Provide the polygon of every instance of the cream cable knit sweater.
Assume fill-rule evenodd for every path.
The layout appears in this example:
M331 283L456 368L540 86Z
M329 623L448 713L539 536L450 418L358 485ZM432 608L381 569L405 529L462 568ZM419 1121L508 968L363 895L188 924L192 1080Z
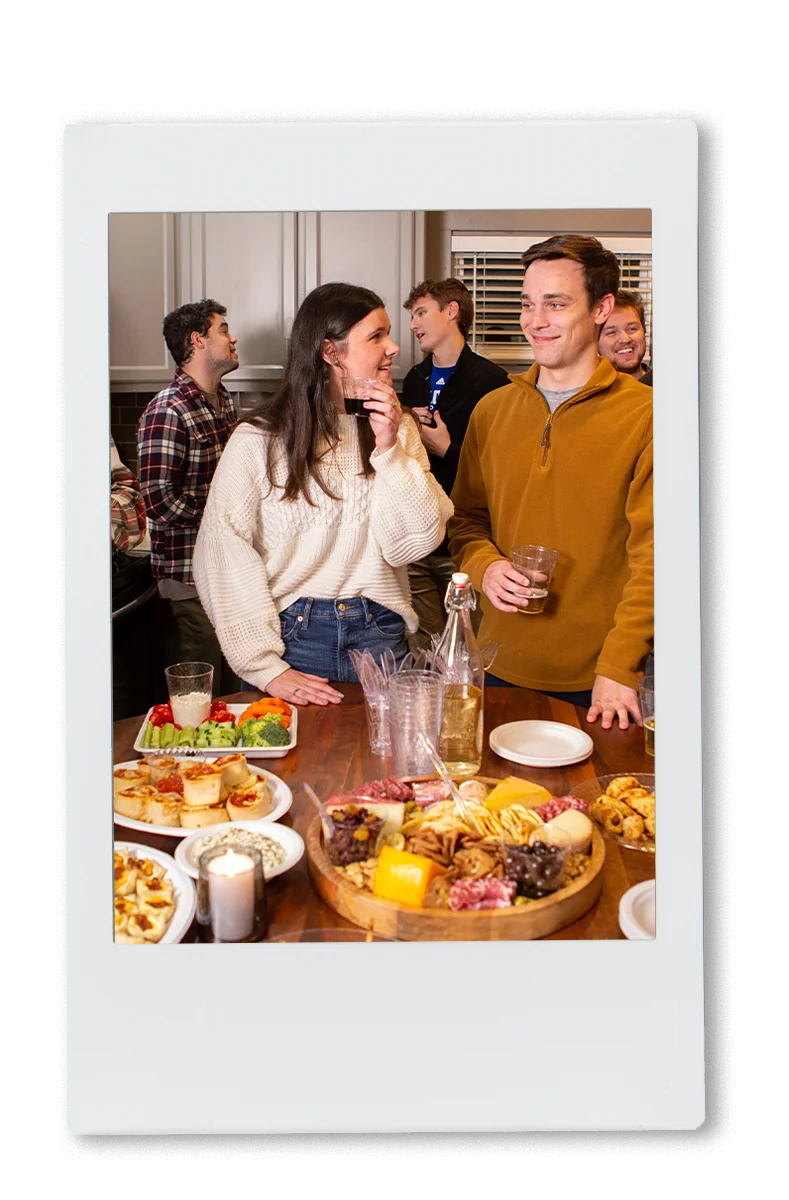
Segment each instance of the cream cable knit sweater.
M278 614L302 596L324 599L364 596L402 615L410 633L419 623L410 603L407 565L431 552L442 540L453 506L430 472L428 459L414 422L406 416L401 423L397 443L385 454L372 453L373 477L364 476L354 416L339 415L340 442L323 461L327 486L340 500L332 500L310 480L308 487L314 508L301 495L296 501L281 501L281 491L269 489L266 465L275 484L284 485L287 473L284 456L275 438L245 423L234 431L215 471L194 552L194 576L200 599L215 629L224 654L232 669L242 678L262 690L286 668Z

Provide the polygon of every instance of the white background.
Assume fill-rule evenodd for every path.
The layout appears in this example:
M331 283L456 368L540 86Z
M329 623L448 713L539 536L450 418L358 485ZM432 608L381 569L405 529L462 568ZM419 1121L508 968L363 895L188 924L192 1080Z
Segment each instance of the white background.
M46 129L65 102L199 101L214 59L224 102L324 101L343 95L359 101L359 88L343 69L350 48L374 65L374 100L446 103L447 89L440 65L452 60L444 26L433 32L441 54L429 54L429 21L420 13L409 27L401 17L350 8L331 23L338 53L327 49L325 24L299 18L299 51L286 56L271 52L284 39L284 17L266 12L264 29L196 5L193 24L180 19L175 33L165 31L161 11L140 4L133 17L97 8L80 19L77 5L43 32L32 75L14 55L5 129L4 250L5 304L8 430L25 435L26 454L16 454L6 436L5 473L6 529L12 550L5 562L14 579L28 575L28 587L6 589L8 689L15 697L36 696L35 715L54 712L54 681L46 676L46 489L43 484L46 277L47 269ZM629 43L638 48L639 82L627 95L648 102L691 101L720 104L737 130L737 226L741 230L736 284L719 300L724 343L730 344L737 316L749 336L740 340L737 382L743 383L757 351L751 339L782 345L782 296L760 294L765 272L753 272L754 248L782 273L786 251L764 226L764 197L781 195L783 125L776 86L783 70L762 23L711 32L704 20L667 6L641 15L646 29L639 39L638 14L628 13L627 29L606 13L584 30L579 55L524 18L522 11L499 6L496 37L474 39L489 63L507 58L512 67L489 75L500 99L525 104L609 101L607 86L595 86L589 47L596 36L615 62ZM777 641L778 611L783 612L781 561L771 550L783 510L783 438L758 434L785 430L781 389L762 386L747 410L741 401L736 471L726 448L717 486L729 495L739 481L737 531L746 536L764 570L758 611L740 606L735 709L740 716L737 784L751 815L773 780L768 756L747 754L783 709L774 683L785 678L785 643ZM54 1164L54 1036L52 925L54 842L43 828L40 838L6 852L18 912L25 914L7 927L6 977L14 983L13 1037L7 1039L6 1088L13 1087L12 1135L19 1170L45 1188L50 1181L90 1194L104 1172L76 1177L77 1164ZM746 1129L737 1134L737 1156L728 1164L660 1164L637 1170L639 1195L652 1196L680 1178L689 1185L703 1171L723 1192L757 1184L777 1161L778 1127L770 1080L785 1072L784 996L737 996L746 1006ZM778 870L755 890L740 886L736 952L743 958L786 955ZM592 1169L583 1186L593 1193L633 1182L633 1166L612 1162ZM195 72L163 71L164 54L178 54L193 31ZM733 595L730 565L722 563L720 576L706 581L707 589ZM54 805L52 761L43 760L37 786ZM21 46L26 31L18 13L7 26L8 45ZM202 1191L210 1182L182 1171L179 1188ZM416 147L414 162L426 169L441 156ZM397 1194L399 1178L377 1178L378 1192ZM752 91L747 66L752 47L760 88ZM41 385L24 384L21 408L13 379L22 376ZM216 169L231 168L216 145L212 155ZM465 1165L455 1176L476 1187L473 1171ZM254 57L255 37L266 50L264 68ZM530 1142L518 1142L512 1157L529 1157ZM353 166L353 152L338 144L343 163ZM721 889L723 905L733 902L729 883ZM731 819L730 795L718 801ZM731 72L735 35L739 70ZM388 170L384 144L378 169ZM156 12L156 38L151 37L151 13ZM425 1181L435 1166L419 1165ZM720 650L731 660L731 639ZM30 953L37 937L42 954ZM722 428L730 433L729 408ZM561 25L572 25L565 9Z

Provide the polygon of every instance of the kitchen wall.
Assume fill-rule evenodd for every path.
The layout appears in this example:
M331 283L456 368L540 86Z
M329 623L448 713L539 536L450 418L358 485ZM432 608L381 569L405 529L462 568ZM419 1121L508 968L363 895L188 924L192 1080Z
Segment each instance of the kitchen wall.
M559 233L585 233L595 235L632 233L651 236L651 210L596 210L555 210L464 210L433 211L425 213L425 277L438 279L447 277L451 272L451 233L516 233L543 234L547 237Z
M405 373L421 356L408 328L410 316L400 306L413 285L425 278L443 278L451 273L451 232L597 233L651 233L650 210L448 210L432 212L111 214L109 219L110 317L110 427L123 461L137 472L136 430L139 418L152 397L173 378L174 369L161 336L162 316L181 304L208 295L228 306L232 332L239 337L241 365L226 381L240 412L248 410L266 393L275 391L281 377L293 316L303 296L320 283L340 277L374 288L384 297L400 349L393 380L399 391Z

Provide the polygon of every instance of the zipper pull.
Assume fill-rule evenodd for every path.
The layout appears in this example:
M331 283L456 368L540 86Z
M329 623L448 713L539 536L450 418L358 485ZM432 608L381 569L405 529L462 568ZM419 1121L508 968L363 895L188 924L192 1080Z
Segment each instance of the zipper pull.
M553 414L551 414L543 432L540 444L540 448L544 448L548 446L552 417Z

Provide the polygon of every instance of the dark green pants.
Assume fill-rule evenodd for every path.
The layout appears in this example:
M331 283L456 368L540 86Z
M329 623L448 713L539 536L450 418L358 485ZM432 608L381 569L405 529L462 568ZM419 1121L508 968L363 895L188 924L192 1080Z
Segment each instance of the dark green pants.
M232 671L223 656L213 627L198 598L175 600L160 598L162 615L162 642L166 665L183 661L209 662L214 668L213 693L222 696L242 689L242 682Z

